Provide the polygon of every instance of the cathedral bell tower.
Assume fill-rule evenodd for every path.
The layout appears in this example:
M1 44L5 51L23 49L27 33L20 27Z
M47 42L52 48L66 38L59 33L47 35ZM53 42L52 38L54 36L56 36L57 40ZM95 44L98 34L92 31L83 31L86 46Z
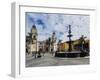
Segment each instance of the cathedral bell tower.
M37 42L37 30L35 25L33 25L31 29L31 32L32 36L31 34L32 44L36 44Z

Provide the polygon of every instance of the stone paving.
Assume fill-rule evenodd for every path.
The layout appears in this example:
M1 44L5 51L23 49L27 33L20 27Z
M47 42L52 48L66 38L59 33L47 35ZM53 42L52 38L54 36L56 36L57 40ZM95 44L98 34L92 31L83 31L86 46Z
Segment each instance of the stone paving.
M43 57L43 54L41 58L36 58L35 60L34 55L32 58L32 55L27 55L26 58L26 67L35 67L48 66L55 66L68 65L82 65L89 64L89 57L84 57L70 58L62 58L51 56L53 55L49 53L45 53Z

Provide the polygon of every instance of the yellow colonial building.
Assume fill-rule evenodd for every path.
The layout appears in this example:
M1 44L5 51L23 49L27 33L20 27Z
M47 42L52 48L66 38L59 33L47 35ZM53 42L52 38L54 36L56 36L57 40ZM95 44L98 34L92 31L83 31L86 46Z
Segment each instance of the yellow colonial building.
M58 45L59 51L64 52L68 51L69 47L69 45L68 41L66 42L61 43ZM80 40L78 39L73 41L72 42L72 51L79 50L80 44ZM89 42L90 44L89 40L85 40L84 47L88 49L86 50L89 50Z

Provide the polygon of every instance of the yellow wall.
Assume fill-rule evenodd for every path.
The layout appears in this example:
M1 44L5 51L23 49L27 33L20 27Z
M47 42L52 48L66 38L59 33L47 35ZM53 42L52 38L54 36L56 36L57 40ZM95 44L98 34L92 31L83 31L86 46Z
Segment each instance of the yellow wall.
M60 46L61 50L62 51L67 51L69 46L68 47L68 43L64 42L63 44L62 42Z
M59 45L60 51L68 51L69 47L69 44L65 42L63 43L62 43ZM79 40L75 40L72 44L72 50L76 50L74 48L74 45L79 44ZM86 43L89 43L89 40L86 40Z

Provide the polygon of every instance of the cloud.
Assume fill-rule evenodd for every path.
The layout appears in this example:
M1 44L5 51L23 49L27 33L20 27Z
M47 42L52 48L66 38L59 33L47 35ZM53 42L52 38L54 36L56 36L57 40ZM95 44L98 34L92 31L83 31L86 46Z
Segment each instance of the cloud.
M38 31L38 40L44 40L53 35L52 34L55 30L57 39L58 40L60 39L64 41L68 40L67 36L68 34L68 26L70 23L72 30L72 35L73 35L72 39L75 40L73 39L77 39L82 35L84 35L88 37L89 39L89 21L90 17L89 16L79 15L73 15L57 14L41 13L27 13L28 18L29 17L26 23L27 23L27 29L26 27L27 31L26 30L27 34L30 30L33 24L35 24Z
M35 22L33 17L32 19L32 17L28 15L28 18L30 22L34 24Z
M44 22L40 19L38 19L37 22L37 24L42 26L43 29L47 28L46 27Z

